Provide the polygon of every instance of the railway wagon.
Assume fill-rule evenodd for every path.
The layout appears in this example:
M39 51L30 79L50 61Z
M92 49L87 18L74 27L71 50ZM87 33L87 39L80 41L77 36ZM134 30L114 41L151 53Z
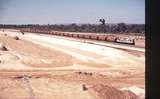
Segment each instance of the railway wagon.
M35 33L35 30L31 30L31 32Z
M69 33L68 37L69 35L69 37L73 37L73 34Z
M66 33L62 33L62 34L64 37Z
M45 31L44 34L50 34L50 32L49 31Z
M69 37L69 33L66 33L65 31L64 36L65 36Z
M48 32L46 31L42 31L42 34L48 34Z
M78 38L78 34L73 34L73 37Z
M50 34L50 31L47 31L44 33L49 34Z
M94 40L98 40L99 36L94 34L91 34L91 39Z
M60 32L56 32L58 33L56 34L60 36L62 34Z
M55 32L55 35L58 35L58 32Z
M29 30L31 31L27 31L29 32L33 32L33 30Z
M37 30L38 33L41 33L41 30Z
M63 36L64 33L63 32L59 32L60 36Z
M98 40L102 41L106 41L107 39L107 35L98 35Z
M43 30L43 31L40 32L43 34L45 34L47 32Z
M52 35L52 32L50 31L47 32L51 35Z
M42 31L42 34L47 34L46 31Z
M55 33L56 32L52 31L52 35L55 35Z
M52 31L49 33L52 35L54 35L54 32Z
M56 32L53 33L56 35L58 35L58 33Z
M51 35L55 35L53 31L51 31Z
M32 31L37 32L37 30L35 29Z
M79 34L79 38L84 38L84 34Z
M41 31L40 29L39 33L43 33L42 29Z
M57 35L57 32L53 31L53 35Z
M46 34L50 34L50 31L45 31L47 32L43 32Z
M107 38L106 42L107 41L112 42L116 42L117 37L116 37L112 35L108 35Z
M55 35L53 31L51 31L51 35Z
M57 34L58 36L58 32L54 32L56 36Z
M86 39L91 39L91 35L87 34L85 34L84 37Z
M44 32L45 31L41 31L39 32L43 34Z
M64 36L68 36L68 33L64 33Z
M58 33L60 34L58 35L63 36L63 33L61 32Z

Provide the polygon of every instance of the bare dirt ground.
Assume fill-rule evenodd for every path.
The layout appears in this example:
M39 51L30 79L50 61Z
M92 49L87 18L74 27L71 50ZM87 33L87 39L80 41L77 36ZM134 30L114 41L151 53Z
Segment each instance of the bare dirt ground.
M0 99L144 99L145 91L144 79L145 65L144 63L145 59L144 52L140 50L141 51L134 50L115 48L91 44L80 42L73 41L60 38L37 35L26 33L23 35L17 32L6 31L4 32L0 32L0 43L3 42L8 49L8 51L0 51ZM19 41L12 38L17 35L20 39ZM6 32L7 36L3 36ZM82 86L85 85L86 89Z
M10 51L11 55L16 54L14 55L18 54L20 56L20 60L22 60L21 62L29 66L37 67L35 66L42 67L51 67L55 66L53 67L60 66L67 66L73 64L72 61L71 63L72 57L69 55L67 55L61 52L54 50L49 49L51 48L46 48L35 44L24 40L16 40L12 38L14 37L6 36L2 36L1 34L0 38L0 42L2 42L6 45L9 50L9 53ZM59 60L60 59L62 60Z

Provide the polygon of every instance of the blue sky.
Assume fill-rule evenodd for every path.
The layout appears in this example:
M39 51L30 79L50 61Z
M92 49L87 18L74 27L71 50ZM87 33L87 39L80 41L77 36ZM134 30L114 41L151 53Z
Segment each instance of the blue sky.
M101 18L105 18L107 23L121 23L119 22L129 23L144 24L145 22L145 0L0 0L0 24L58 24L79 23L89 23L93 24L97 23L98 25L98 20Z

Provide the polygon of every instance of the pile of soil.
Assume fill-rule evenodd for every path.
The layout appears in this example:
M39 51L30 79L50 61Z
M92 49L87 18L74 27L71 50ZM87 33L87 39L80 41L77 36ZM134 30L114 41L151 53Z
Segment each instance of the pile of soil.
M99 84L100 85L94 85L92 88L100 98L101 99L138 99L138 98L135 94L130 91L126 90L128 91L122 91L118 89L111 86Z
M13 37L15 40L19 40L21 39L17 36Z
M8 50L4 44L0 44L0 51L8 51Z

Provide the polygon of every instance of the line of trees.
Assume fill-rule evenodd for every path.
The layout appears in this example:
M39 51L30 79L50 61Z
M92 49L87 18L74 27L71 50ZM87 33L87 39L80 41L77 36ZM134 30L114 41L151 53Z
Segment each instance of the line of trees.
M23 28L35 29L52 31L53 30L58 31L75 32L88 32L105 33L141 33L141 34L145 33L145 25L143 24L127 24L123 23L113 24L104 24L104 20L99 21L103 23L101 24L78 24L72 23L74 24L69 24L63 25L65 24L55 25L57 24L53 25L49 25L51 24L45 25L34 24L18 25L14 25L0 24L0 30L1 28L10 29L25 29Z

